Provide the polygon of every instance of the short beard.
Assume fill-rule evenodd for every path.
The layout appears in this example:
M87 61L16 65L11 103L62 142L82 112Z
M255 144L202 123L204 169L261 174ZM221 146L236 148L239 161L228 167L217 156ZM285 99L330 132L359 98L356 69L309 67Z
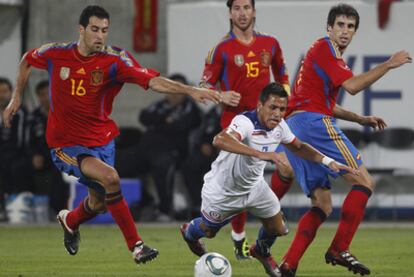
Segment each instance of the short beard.
M245 31L251 27L252 26L254 27L255 22L255 18L253 18L250 23L251 24L249 24L244 28L242 28L231 20L230 21L231 25L231 29L232 31L234 26L235 26L239 29L244 32Z

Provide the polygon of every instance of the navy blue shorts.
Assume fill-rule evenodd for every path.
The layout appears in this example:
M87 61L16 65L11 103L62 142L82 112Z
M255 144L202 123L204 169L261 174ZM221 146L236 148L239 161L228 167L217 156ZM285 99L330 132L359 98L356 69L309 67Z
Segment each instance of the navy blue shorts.
M107 164L113 167L114 166L115 152L115 144L113 140L106 145L95 147L74 146L58 148L51 149L51 153L52 159L57 168L61 171L73 176L78 177L80 183L89 187L105 195L105 190L99 183L95 182L84 176L79 167L78 162L78 158L81 156L92 156L97 158L101 160Z
M302 141L311 145L325 155L341 163L356 169L360 167L363 163L359 152L344 134L336 125L336 120L332 117L317 113L307 112L302 112L289 117L286 121L292 132ZM285 147L282 146L286 153L290 163L294 170L296 179L307 196L309 197L314 189L321 187L330 189L331 185L328 176L330 175L335 178L339 175L322 164L305 160L296 156ZM338 173L343 174L348 173L347 171L342 171Z

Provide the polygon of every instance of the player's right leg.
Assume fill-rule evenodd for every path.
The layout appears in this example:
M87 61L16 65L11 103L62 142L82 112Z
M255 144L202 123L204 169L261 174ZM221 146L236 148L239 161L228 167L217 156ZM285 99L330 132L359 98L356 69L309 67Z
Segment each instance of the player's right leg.
M202 195L201 217L195 218L188 224L183 224L180 230L183 238L192 252L198 256L202 256L206 251L205 245L199 240L204 237L209 238L213 238L220 229L231 221L233 216L239 212L242 207L240 203L243 203L243 199L239 197L228 197L221 195L210 195L213 193L207 193L203 192Z

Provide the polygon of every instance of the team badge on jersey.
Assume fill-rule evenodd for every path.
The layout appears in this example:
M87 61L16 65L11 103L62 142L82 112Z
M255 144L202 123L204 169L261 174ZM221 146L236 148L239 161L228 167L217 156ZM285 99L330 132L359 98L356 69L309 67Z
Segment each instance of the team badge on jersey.
M94 86L97 86L102 84L103 82L103 71L98 69L91 72L91 77L90 84Z
M237 66L242 67L244 64L244 59L243 55L242 55L238 54L240 55L235 55L234 57L234 61Z
M266 67L270 66L271 56L269 52L265 51L264 50L261 54L261 62L262 66Z
M66 67L61 67L60 72L60 78L63 80L69 79L68 78L70 74L70 68Z

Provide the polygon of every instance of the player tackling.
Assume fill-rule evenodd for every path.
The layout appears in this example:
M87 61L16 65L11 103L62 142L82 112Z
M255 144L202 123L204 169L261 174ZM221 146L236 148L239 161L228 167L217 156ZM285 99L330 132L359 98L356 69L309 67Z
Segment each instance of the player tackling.
M264 179L263 175L266 162L270 161L279 164L284 162L275 151L280 142L297 155L317 163L321 163L335 171L346 170L353 174L358 174L356 170L338 163L317 151L312 147L296 138L283 119L287 106L287 99L288 95L281 83L269 83L261 92L256 109L237 115L232 121L229 127L220 132L214 139L213 144L222 151L212 165L212 170L205 175L202 196L201 217L195 218L188 224L182 225L181 230L184 239L193 253L201 257L207 251L199 239L203 237L211 238L236 215L243 211L247 211L261 219L262 225L255 245L250 247L250 254L261 262L269 276L279 276L279 269L269 251L277 236L287 235L288 230L281 212L279 200Z
M50 106L46 134L47 143L51 150L53 161L59 170L79 178L79 182L88 187L88 196L73 211L63 210L59 212L58 219L64 231L64 245L69 254L74 255L78 252L80 238L79 226L99 214L109 211L120 229L136 263L145 263L153 259L158 255L158 251L146 245L139 235L127 204L122 195L118 173L113 167L115 151L114 139L119 133L118 127L110 117L113 101L125 82L137 84L145 89L149 88L164 93L180 93L189 95L199 101L211 100L217 103L222 100L218 92L187 86L159 76L157 71L141 67L127 50L105 44L109 28L109 13L100 6L88 6L82 11L79 21L79 41L70 43L51 43L30 51L23 56L19 67L16 85L12 98L3 115L4 125L9 128L12 116L18 111L26 82L33 67L48 71L50 86Z

